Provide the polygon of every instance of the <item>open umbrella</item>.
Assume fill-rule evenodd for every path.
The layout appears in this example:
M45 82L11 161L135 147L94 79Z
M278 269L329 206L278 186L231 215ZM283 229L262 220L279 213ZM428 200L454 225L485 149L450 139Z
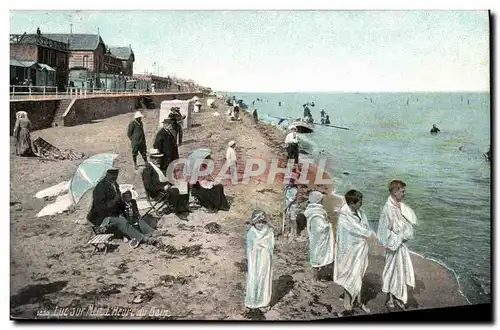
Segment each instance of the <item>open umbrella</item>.
M205 159L206 157L211 155L211 150L206 148L199 148L190 153L188 157L186 166L187 168L186 175L191 175L197 160L201 166L201 160Z
M108 169L113 168L114 161L118 154L106 153L95 155L87 159L79 165L70 181L69 190L69 194L72 205L76 205L87 191L95 187L95 186L104 175Z

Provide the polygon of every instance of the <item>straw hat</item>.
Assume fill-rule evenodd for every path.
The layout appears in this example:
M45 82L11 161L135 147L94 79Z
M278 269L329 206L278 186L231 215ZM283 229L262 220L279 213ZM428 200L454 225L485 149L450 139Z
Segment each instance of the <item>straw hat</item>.
M135 112L134 117L134 119L141 118L143 117L143 115L140 111L136 111L138 112Z
M163 154L160 153L158 149L153 148L149 150L149 153L150 157L156 158L160 158L163 157Z
M233 140L232 140L228 143L229 147L236 145L236 142Z

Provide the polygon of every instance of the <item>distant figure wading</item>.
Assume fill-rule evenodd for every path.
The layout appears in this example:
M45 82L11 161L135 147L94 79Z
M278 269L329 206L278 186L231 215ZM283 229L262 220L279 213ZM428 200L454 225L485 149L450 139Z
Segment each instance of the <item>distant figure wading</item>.
M433 126L431 130L430 131L431 134L434 135L439 133L440 132L439 127L438 129L434 123Z

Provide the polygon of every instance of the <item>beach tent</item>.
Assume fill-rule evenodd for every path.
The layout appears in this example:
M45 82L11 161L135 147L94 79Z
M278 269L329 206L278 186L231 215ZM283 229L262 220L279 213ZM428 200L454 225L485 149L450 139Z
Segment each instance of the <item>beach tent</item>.
M162 123L165 118L167 118L171 107L179 107L181 115L185 116L182 127L186 129L191 127L192 116L194 109L194 102L191 100L182 101L184 100L172 100L168 101L162 101L160 109L159 128L161 128L163 124Z

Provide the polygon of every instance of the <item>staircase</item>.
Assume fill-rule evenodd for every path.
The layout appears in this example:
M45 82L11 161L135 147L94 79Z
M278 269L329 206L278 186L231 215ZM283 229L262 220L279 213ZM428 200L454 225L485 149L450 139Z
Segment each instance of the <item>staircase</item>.
M52 124L52 127L63 126L64 126L64 115L69 108L73 105L74 101L74 99L62 99L60 102L55 114Z

